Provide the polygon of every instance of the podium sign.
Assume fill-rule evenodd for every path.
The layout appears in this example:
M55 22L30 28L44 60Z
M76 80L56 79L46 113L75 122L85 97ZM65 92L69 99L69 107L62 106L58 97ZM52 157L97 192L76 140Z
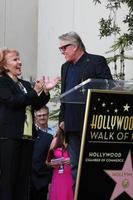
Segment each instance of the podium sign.
M83 131L81 146L77 179L75 196L75 200L89 199L98 200L129 200L133 199L133 94L126 92L119 91L101 90L89 89L87 97Z
M87 79L72 88L53 100L56 102L60 102L65 105L66 104L76 105L83 126L81 146L78 169L77 179L74 200L90 200L88 199L97 200L129 200L133 199L133 81L98 79Z

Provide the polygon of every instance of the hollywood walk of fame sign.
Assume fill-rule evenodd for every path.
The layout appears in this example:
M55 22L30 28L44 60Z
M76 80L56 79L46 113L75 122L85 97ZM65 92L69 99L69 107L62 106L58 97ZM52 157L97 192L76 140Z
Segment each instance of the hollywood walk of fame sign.
M86 105L86 109L84 121L83 134L82 138L80 155L78 173L77 179L75 196L75 200L89 199L90 198L94 200L129 200L133 199L133 94L124 92L113 91L93 90L88 90L88 93Z

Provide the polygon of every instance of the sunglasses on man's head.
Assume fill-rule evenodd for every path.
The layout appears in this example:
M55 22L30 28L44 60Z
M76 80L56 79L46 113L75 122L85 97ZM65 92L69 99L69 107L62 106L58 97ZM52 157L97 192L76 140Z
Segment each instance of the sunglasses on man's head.
M59 46L59 50L64 52L68 46L73 45L71 44L67 44L65 45L64 45L60 47Z

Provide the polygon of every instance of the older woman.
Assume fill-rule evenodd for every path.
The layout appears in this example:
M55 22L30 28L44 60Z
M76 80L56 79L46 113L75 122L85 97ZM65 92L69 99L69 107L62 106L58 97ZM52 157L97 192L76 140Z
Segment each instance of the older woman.
M19 78L21 74L21 63L18 51L13 49L2 49L0 52L0 184L0 200L28 200L29 182L31 164L32 150L33 127L33 123L32 114L34 109L38 109L44 105L49 101L50 97L49 91L58 83L58 78L50 80L46 78L36 81L33 89L30 84L30 83Z

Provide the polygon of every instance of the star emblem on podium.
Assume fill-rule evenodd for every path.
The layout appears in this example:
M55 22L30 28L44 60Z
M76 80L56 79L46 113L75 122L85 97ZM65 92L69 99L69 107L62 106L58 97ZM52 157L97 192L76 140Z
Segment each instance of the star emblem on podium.
M130 150L123 166L122 170L104 170L116 183L114 190L111 196L110 200L114 200L116 198L121 194L124 192L126 192L131 198L132 200L133 198L133 169L132 162L131 153Z
M127 103L124 107L123 105L124 111L127 111L128 112L130 107Z

